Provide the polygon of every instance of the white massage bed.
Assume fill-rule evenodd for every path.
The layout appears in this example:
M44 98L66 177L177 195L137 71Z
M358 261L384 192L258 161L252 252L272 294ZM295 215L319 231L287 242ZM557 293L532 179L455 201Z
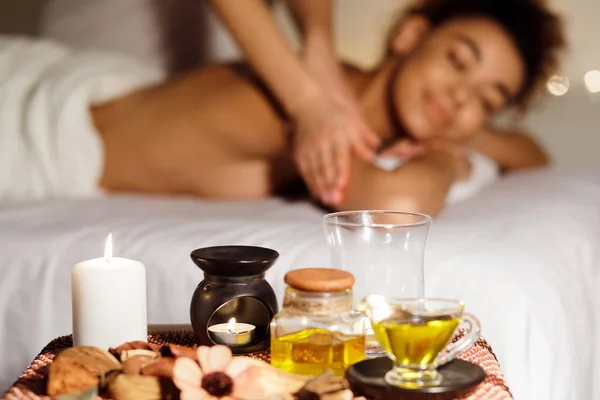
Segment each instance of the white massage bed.
M470 200L452 206L434 222L426 253L426 295L463 298L469 311L481 318L484 336L493 346L516 398L554 400L600 398L591 391L600 376L600 347L594 343L599 334L600 300L593 293L599 282L600 254L600 169L574 173L544 171L505 178ZM0 317L0 389L6 389L21 371L49 340L71 332L70 269L76 262L101 255L107 233L114 233L115 255L138 259L147 266L149 323L188 323L189 298L202 275L189 259L189 252L198 247L225 244L250 244L277 249L282 256L267 277L279 295L283 292L283 274L291 268L328 265L328 255L321 224L323 212L306 203L288 203L275 199L244 203L212 203L191 199L147 198L120 196L93 199L0 203Z

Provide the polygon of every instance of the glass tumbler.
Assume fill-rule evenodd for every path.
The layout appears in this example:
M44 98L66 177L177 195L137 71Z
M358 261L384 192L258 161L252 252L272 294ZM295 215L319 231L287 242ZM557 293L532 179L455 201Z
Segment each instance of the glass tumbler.
M398 211L372 210L330 213L324 216L323 223L330 254L330 267L345 270L352 273L356 280L354 287L355 300L374 294L404 298L422 298L424 294L424 255L432 219L429 215ZM369 328L367 332L367 356L371 357L385 354Z

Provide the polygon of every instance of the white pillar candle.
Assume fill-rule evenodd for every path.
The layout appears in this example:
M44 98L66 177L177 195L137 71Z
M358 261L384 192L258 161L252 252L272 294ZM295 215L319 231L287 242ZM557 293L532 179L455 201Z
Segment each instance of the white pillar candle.
M73 323L73 337L74 345L93 346L106 350L110 347L115 347L128 341L147 340L146 274L144 265L138 261L116 257L112 257L112 235L108 236L105 249L105 257L80 262L73 267L71 275Z

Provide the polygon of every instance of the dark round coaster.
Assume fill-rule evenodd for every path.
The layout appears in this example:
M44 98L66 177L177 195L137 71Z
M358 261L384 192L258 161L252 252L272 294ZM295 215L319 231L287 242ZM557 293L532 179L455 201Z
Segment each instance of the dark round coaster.
M440 385L432 387L428 387L417 389L408 389L392 386L385 382L384 377L386 373L392 369L393 365L392 361L387 357L379 357L373 359L365 360L351 366L346 373L346 378L349 382L352 389L356 394L375 399L397 399L399 395L411 393L441 393L452 392L466 389L474 386L482 382L486 377L486 373L477 365L464 361L456 359L441 367L437 370L442 374L442 381Z

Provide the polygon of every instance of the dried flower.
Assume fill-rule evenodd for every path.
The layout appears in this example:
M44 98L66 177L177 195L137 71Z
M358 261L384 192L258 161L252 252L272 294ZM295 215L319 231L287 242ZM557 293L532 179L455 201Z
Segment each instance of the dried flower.
M198 362L186 357L181 357L176 359L173 371L173 379L175 384L181 391L181 400L204 400L223 399L227 400L240 399L259 399L264 398L264 392L256 383L260 372L247 357L233 357L230 349L225 346L217 345L212 347L201 346L197 350Z

